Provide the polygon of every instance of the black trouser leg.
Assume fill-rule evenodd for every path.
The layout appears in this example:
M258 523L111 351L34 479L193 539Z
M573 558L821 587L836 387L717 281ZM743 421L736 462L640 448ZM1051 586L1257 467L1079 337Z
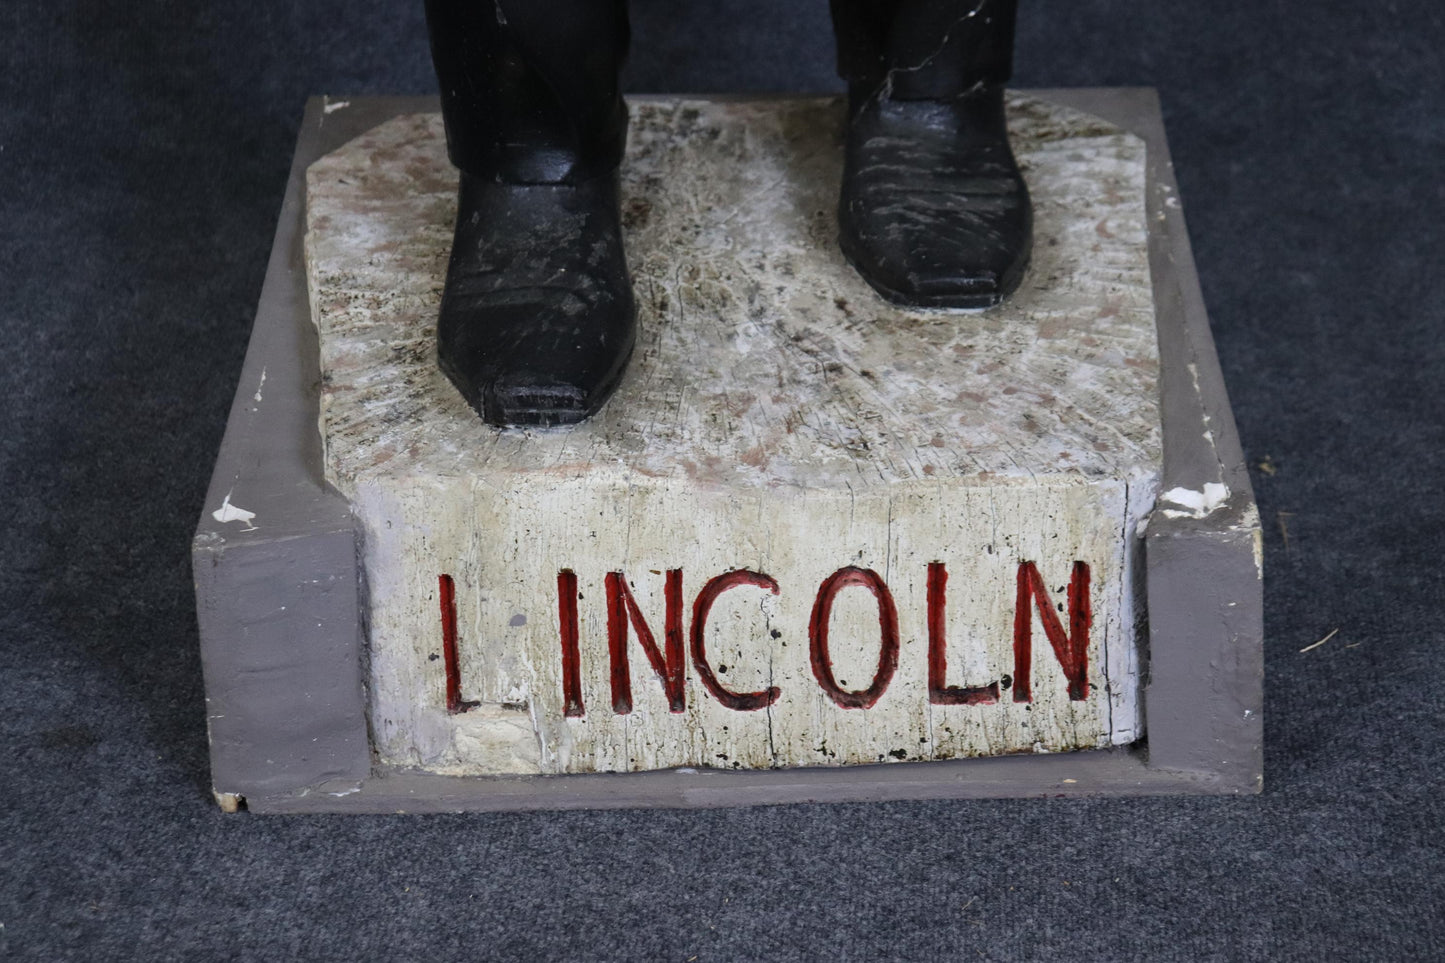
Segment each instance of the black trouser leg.
M892 98L902 100L940 99L959 94L978 83L1003 84L1011 77L1017 0L831 0L840 75L851 84L875 89L886 79L890 81Z
M582 420L597 411L616 387L633 348L635 311L621 239L617 171L625 145L627 114L619 89L619 72L629 43L625 0L425 0L433 57L440 85L449 155L461 172L457 224L438 321L438 361L444 373L485 420L498 426L563 424Z
M1032 213L1027 190L1008 144L1002 89L1010 74L1017 0L831 0L838 48L838 71L849 82L851 107L839 211L840 245L856 269L887 299L906 305L953 308L982 308L997 304L1021 283L1032 246Z
M609 170L619 162L624 148L627 113L620 94L619 75L628 49L629 29L625 0L425 0L434 66L438 77L450 157L455 166L476 176L496 176L513 183L559 182Z

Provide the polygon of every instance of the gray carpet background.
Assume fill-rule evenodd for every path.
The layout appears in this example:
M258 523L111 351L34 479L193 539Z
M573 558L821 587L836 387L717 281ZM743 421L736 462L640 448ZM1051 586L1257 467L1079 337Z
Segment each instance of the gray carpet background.
M421 3L404 0L216 3L9 0L0 10L0 926L0 960L287 960L1445 960L1441 781L1445 700L1445 337L1445 175L1445 7L1433 1L1021 0L1017 86L1152 85L1159 88L1202 283L1266 527L1267 791L1257 799L1171 798L827 805L756 809L413 817L224 817L211 803L188 547L241 365L306 96L431 92ZM632 91L837 90L824 0L633 0ZM1299 652L1336 628L1329 645Z

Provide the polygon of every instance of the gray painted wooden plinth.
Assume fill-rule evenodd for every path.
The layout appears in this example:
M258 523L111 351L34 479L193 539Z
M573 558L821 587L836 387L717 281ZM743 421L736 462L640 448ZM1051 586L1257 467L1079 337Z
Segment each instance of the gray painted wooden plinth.
M1157 792L1255 792L1261 780L1262 623L1258 520L1197 283L1155 96L1150 90L1036 91L1036 97L1089 113L1140 137L1147 146L1148 255L1158 332L1160 416L1163 441L1161 498L1145 529L1142 597L1147 605L1147 684L1141 701L1146 740L1124 749L866 766L728 772L699 769L545 776L451 776L421 773L378 762L368 729L366 587L358 559L358 523L347 500L327 483L318 423L319 361L303 258L306 170L312 163L388 119L436 109L428 99L356 99L344 105L315 99L308 106L248 356L193 549L213 762L213 787L224 808L244 802L251 811L391 811L628 806L699 806L878 799Z

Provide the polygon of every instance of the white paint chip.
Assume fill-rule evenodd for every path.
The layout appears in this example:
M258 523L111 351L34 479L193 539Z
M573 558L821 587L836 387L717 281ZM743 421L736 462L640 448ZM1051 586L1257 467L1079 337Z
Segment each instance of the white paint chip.
M1160 498L1161 504L1169 504L1177 507L1163 509L1165 516L1172 518L1204 518L1211 514L1227 502L1231 493L1225 484L1211 482L1205 484L1200 491L1179 487L1167 491Z
M243 523L246 531L254 531L259 527L252 523L257 514L230 504L231 493L227 492L221 507L212 513L212 517L222 523L237 521Z

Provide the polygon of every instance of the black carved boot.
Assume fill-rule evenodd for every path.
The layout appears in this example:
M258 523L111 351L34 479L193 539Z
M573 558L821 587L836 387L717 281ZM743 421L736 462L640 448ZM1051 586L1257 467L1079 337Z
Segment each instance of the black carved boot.
M617 172L625 141L627 116L617 79L627 44L626 6L614 0L555 0L548 4L502 0L427 0L427 13L451 160L461 171L456 229L438 321L438 358L441 369L487 422L499 426L569 424L595 414L617 386L635 344L635 310L621 238Z
M496 425L556 425L577 422L596 412L618 384L634 344L634 305L620 236L617 175L603 174L577 184L514 185L461 173L459 215L438 324L438 355L441 368L485 420Z
M1019 286L1032 248L1032 211L1028 192L1009 145L1001 95L1010 70L1016 0L833 0L841 72L850 84L849 122L839 214L841 247L846 257L880 294L894 303L923 307L981 309L998 304Z

